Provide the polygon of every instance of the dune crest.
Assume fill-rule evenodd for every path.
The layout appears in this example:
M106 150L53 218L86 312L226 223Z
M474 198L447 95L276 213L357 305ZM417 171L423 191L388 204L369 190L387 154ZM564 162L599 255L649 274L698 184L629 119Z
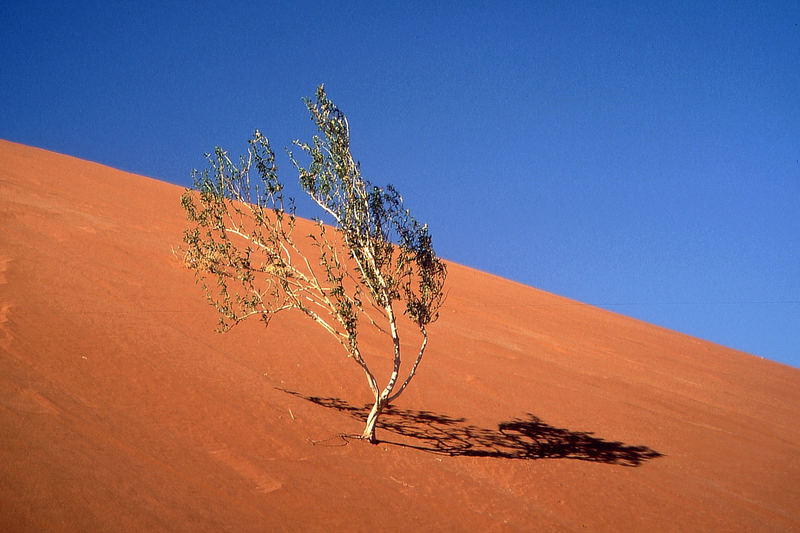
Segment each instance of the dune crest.
M214 333L216 315L172 250L180 244L184 222L179 187L46 151L0 140L0 519L1 531L297 531L381 530L450 531L800 531L800 371L451 263L448 299L431 331L430 347L416 379L380 425L376 447L347 437L360 431L369 394L360 373L329 338L298 315L279 316L266 331L259 323L245 323L224 335ZM370 340L365 348L378 366L389 363L387 347Z

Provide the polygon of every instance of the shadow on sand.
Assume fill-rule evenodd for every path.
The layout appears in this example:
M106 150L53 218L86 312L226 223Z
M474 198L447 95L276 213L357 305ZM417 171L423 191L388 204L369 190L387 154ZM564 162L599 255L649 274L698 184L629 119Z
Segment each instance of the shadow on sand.
M589 432L578 432L551 426L529 413L525 417L499 423L497 429L480 428L466 423L466 418L456 418L427 411L400 409L390 406L384 410L377 424L379 430L407 438L405 443L383 440L378 442L442 455L457 456L490 457L512 459L573 459L635 467L662 454L646 446L632 446L595 437ZM354 406L339 398L308 396L286 389L278 389L326 408L335 409L361 421L366 421L371 405L360 407Z

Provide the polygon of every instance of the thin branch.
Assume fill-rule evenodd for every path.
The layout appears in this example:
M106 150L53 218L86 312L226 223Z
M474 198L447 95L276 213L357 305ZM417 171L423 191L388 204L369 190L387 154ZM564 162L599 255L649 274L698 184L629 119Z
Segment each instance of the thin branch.
M420 325L420 328L423 335L423 339L416 359L408 375L395 394L394 394L387 400L390 402L394 401L398 397L399 397L416 374L416 371L421 361L428 342L428 335L424 325Z

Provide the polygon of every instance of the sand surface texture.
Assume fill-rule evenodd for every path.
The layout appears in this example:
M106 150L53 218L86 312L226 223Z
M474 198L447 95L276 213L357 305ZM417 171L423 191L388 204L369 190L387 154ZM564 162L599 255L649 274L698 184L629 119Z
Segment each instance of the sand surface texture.
M224 335L214 333L217 316L171 249L180 245L184 221L179 187L49 152L0 140L0 531L800 531L800 371L451 263L448 298L439 321L430 327L431 341L418 375L378 430L379 446L338 436L359 431L369 393L362 372L330 337L299 314L283 314L268 328L249 322ZM369 341L364 351L385 369L388 346Z

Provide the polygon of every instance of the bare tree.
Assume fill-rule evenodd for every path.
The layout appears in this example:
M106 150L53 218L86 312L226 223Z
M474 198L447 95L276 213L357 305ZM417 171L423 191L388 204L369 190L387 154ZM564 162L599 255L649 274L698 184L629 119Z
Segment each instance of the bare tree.
M327 97L323 86L318 87L315 101L304 100L321 135L314 135L311 144L293 141L311 160L304 168L289 151L290 159L298 171L301 188L322 209L329 226L318 219L313 231L306 236L313 249L299 243L294 234L296 223L293 206L284 207L283 185L279 182L274 153L267 138L256 130L246 153L236 165L219 146L207 158L211 166L203 172L193 172L194 186L181 197L190 225L184 234L186 266L194 271L205 290L209 302L220 312L220 331L225 331L248 317L259 317L267 326L274 314L297 309L330 334L362 369L375 399L361 437L375 443L375 425L382 411L404 391L416 373L428 343L427 326L438 318L438 310L443 301L446 266L435 254L427 226L419 224L403 206L401 195L391 186L380 188L366 181L351 154L349 128L346 117ZM380 384L359 345L359 332L364 327L373 327L391 340L392 372L384 385ZM422 336L412 364L401 373L402 354L397 311L406 315Z

